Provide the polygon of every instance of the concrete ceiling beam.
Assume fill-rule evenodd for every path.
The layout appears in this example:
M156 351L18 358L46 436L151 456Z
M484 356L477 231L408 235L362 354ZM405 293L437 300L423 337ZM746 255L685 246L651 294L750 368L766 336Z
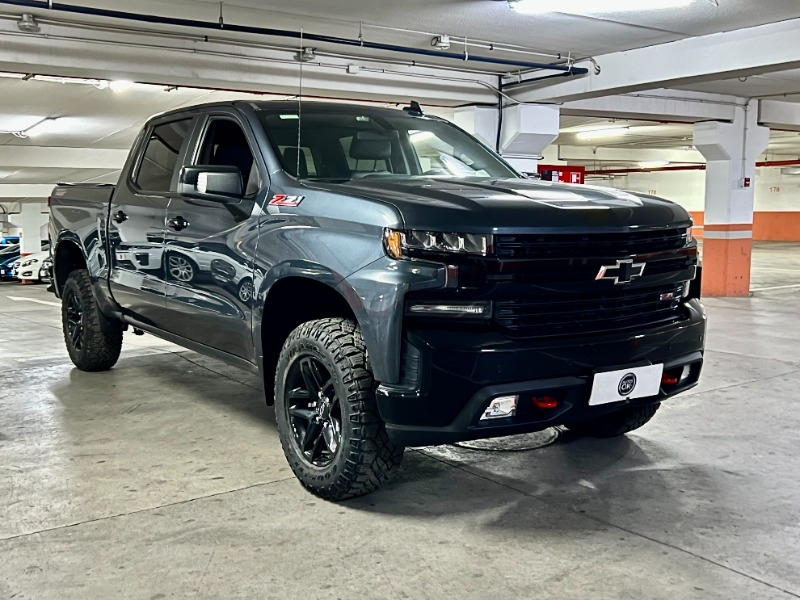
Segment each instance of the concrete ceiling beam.
M796 131L800 131L800 103L787 102L771 100L761 100L759 108L759 123L767 126L773 129L778 129Z
M588 75L562 80L554 84L540 84L536 87L509 88L509 93L517 100L523 102L565 102L640 91L657 89L800 68L800 18L771 24L691 38L629 51L594 56L601 70L598 75L591 71Z
M0 165L4 171L17 168L45 168L102 169L116 170L122 168L129 150L120 149L65 148L60 147L8 145L0 147Z
M168 39L140 34L81 30L59 25L42 25L41 34L21 35L13 21L0 21L0 70L6 71L104 79L124 79L146 83L238 91L265 92L282 95L293 95L299 93L301 66L295 59L294 51L181 39ZM411 61L401 65L353 58L320 56L302 64L302 88L305 95L405 103L411 99L436 104L458 105L497 102L497 93L491 89L497 84L497 76L457 72L438 68L413 66Z
M671 149L642 149L610 148L582 146L572 146L560 145L558 149L558 160L588 162L586 161L632 163L661 161L673 163L705 163L705 159L701 153L695 150Z
M580 100L564 103L561 107L561 115L602 117L616 119L692 122L708 120L733 121L738 100L734 97L679 90L655 90L644 94L627 94Z

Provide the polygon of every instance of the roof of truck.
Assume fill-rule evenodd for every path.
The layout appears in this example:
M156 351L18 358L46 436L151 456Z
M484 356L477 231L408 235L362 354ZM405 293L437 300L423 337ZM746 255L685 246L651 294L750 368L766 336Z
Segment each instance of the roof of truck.
M161 113L152 118L158 118L173 114L178 114L196 110L204 110L217 107L246 106L258 111L271 111L280 112L298 109L298 100L266 100L262 101L240 100L230 101L207 103L184 107ZM310 100L303 100L300 108L312 108L317 112L356 112L374 115L378 114L395 115L404 111L400 108L393 108L364 104Z

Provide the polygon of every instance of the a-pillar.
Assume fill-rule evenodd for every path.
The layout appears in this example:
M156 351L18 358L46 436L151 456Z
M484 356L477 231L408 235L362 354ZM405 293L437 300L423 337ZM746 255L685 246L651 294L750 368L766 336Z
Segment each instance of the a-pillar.
M21 239L21 255L31 254L41 252L42 205L37 202L33 203L23 202L20 206L19 226L22 230Z
M707 160L703 244L702 293L707 296L749 296L750 284L756 161L769 144L769 129L758 125L757 106L739 108L733 123L713 122L696 123L694 130L694 144Z
M560 107L553 105L515 105L503 109L501 134L498 139L498 130L501 112L495 107L464 107L457 109L454 114L454 122L477 138L486 145L496 150L513 166L521 172L535 172L542 153L558 136L560 121Z

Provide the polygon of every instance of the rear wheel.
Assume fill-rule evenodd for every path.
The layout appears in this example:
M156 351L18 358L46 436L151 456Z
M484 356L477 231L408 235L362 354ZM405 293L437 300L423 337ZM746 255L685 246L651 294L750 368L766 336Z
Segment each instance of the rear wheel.
M645 406L629 408L594 419L566 425L570 430L582 435L600 438L608 438L620 436L643 426L653 418L661 404L657 403Z
M121 350L123 330L121 322L106 318L100 311L93 294L91 280L87 270L81 269L72 272L65 283L62 295L62 326L66 345L70 357L75 366L84 371L100 371L110 369L118 360Z
M336 501L366 494L377 489L388 479L390 471L400 464L404 449L390 442L376 406L373 379L366 363L366 349L359 329L352 321L340 318L330 318L305 323L294 330L284 344L277 367L275 390L275 410L282 447L292 470L305 487L320 497Z

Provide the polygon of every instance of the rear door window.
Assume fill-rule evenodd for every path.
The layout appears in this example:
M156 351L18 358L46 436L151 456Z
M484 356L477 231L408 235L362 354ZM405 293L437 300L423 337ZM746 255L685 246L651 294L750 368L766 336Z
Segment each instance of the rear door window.
M143 190L148 191L163 192L174 191L172 184L176 168L181 151L190 131L192 119L187 118L157 125L152 129L139 168L135 181L136 185Z

